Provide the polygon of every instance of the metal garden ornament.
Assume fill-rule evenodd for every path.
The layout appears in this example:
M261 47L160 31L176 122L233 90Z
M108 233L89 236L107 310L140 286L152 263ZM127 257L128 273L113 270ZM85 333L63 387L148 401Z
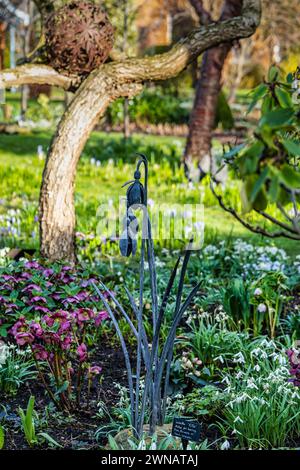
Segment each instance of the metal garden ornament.
M138 229L141 233L140 261L139 274L139 302L135 301L135 295L129 291L125 284L124 288L128 297L134 317L133 319L116 297L102 281L98 287L94 282L94 287L109 315L119 338L124 356L128 380L128 387L131 410L131 421L136 438L141 438L147 416L149 420L149 432L151 436L155 431L157 425L164 425L170 374L177 328L183 316L199 289L200 283L193 288L183 301L183 293L184 281L191 252L192 241L190 241L182 259L178 258L170 276L167 286L160 302L159 301L153 242L151 234L151 224L147 209L148 183L148 162L145 155L140 154L133 180L123 186L128 186L126 198L126 212L123 223L123 231L120 238L120 250L122 255L127 257L136 253L137 249L136 236ZM144 298L145 270L145 261L148 261L152 307L152 323L151 333L147 335L145 327ZM119 324L120 315L124 317L136 339L136 352L135 369L133 367L126 343ZM171 320L167 320L165 315L180 264L181 265L175 303ZM142 208L142 226L140 231L134 212L137 208ZM168 331L167 338L162 344L161 337L161 327L167 323ZM144 184L141 183L141 166L144 166Z

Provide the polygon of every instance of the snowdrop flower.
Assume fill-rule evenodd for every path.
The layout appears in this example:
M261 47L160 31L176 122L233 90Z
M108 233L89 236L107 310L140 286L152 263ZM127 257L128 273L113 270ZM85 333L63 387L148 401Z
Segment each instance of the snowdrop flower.
M258 388L256 384L255 383L253 378L251 378L247 380L247 388L254 389L258 390Z
M262 290L260 288L256 288L254 292L255 297L256 296L260 296L262 294Z
M265 304L261 303L260 303L257 308L258 312L263 313L265 313L267 309L267 306Z
M218 361L222 363L223 364L224 363L224 359L223 359L222 355L219 356L214 358L214 361Z
M225 440L221 446L220 449L223 450L228 450L230 448L230 444L228 440Z
M254 370L258 372L259 372L261 368L260 367L257 363L254 367Z
M222 379L222 383L226 383L226 385L230 385L230 382L228 377L226 376Z
M234 423L238 422L243 423L245 422L238 416L237 416L234 421Z
M238 379L241 379L243 377L244 373L241 371L240 371L234 376Z
M243 394L237 397L235 401L238 404L242 403L242 402L247 400L252 398L246 393L243 393Z
M2 342L0 342L0 365L6 364L5 363L7 358L9 354L9 348Z
M234 357L233 362L238 363L245 363L245 359L242 353L240 352L236 354L232 357Z

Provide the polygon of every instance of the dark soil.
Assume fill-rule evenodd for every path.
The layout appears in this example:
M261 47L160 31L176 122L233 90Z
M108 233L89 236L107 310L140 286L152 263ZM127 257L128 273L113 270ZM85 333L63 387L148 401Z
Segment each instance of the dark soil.
M126 374L122 350L113 349L111 345L105 344L100 344L93 359L96 363L101 365L103 369L101 384L92 388L89 399L82 394L82 403L88 404L70 414L59 412L53 407L49 407L50 401L38 379L27 382L19 390L16 396L12 397L8 396L0 398L0 423L5 427L5 442L4 449L17 450L29 448L24 436L20 423L18 412L19 407L26 409L28 400L31 395L35 396L35 409L39 417L36 431L46 432L65 449L97 449L106 444L106 439L97 441L95 437L95 431L106 422L97 415L97 402L102 401L110 409L119 401L119 391L113 384L117 383L126 386ZM49 448L49 443L40 443L39 448ZM44 412L48 405L49 412Z
M57 411L50 401L38 379L29 381L20 388L16 396L10 396L0 397L0 423L5 427L5 439L4 450L25 450L30 448L24 436L18 413L18 408L26 409L29 398L32 394L35 398L35 410L38 416L36 423L36 432L43 432L49 435L66 450L90 450L102 448L108 443L105 435L97 440L95 435L96 429L109 423L109 418L100 418L97 414L99 401L104 402L110 413L119 401L119 390L115 387L116 383L125 386L127 385L126 371L122 351L107 341L100 343L92 360L103 367L101 385L93 386L89 399L83 392L82 399L83 407L70 414ZM206 439L210 442L214 442L218 437L216 429L211 428L207 422L202 424L201 442ZM45 450L54 446L43 440L33 448Z

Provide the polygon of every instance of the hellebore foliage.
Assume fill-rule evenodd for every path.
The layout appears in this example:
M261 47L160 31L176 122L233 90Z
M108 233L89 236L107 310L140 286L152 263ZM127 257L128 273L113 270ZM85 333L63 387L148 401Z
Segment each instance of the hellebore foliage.
M128 314L112 292L110 297L111 303L103 293L103 289L108 293L108 289L101 281L99 289L94 282L95 289L102 301L114 325L120 340L124 355L128 378L129 393L131 410L131 418L136 436L141 438L146 414L150 416L150 434L154 433L157 425L164 423L170 371L177 328L184 313L187 309L198 291L200 284L196 285L183 301L183 290L185 277L191 252L191 242L187 248L183 258L172 319L170 323L166 341L161 348L160 343L160 332L171 293L181 260L179 257L172 272L160 305L158 297L156 269L150 220L147 211L148 160L144 155L140 155L133 181L128 183L126 214L125 220L126 226L120 241L120 250L123 255L128 256L134 253L132 235L128 222L133 221L138 228L132 211L140 206L143 210L143 218L141 234L141 253L139 279L140 281L139 300L137 304L134 295L125 287L129 301L137 321L137 329L133 324ZM148 262L152 303L152 337L147 336L143 320L143 301L146 258ZM136 366L134 374L127 347L116 316L121 313L129 325L137 341ZM141 184L140 180L141 176L140 169L142 164L145 169L145 185ZM145 369L144 385L142 389L141 383L142 373Z

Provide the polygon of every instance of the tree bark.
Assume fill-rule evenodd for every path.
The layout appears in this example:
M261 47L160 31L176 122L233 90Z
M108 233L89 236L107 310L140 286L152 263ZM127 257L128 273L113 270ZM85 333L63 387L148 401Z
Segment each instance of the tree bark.
M67 260L72 263L76 261L75 238L75 226L74 187L77 164L84 146L92 130L111 102L118 97L133 95L141 91L141 86L137 84L118 87L114 82L113 78L109 78L106 74L99 73L96 77L91 76L85 81L68 107L59 126L50 148L43 175L40 196L40 224L41 256L51 260ZM95 80L97 85L95 88Z
M216 47L210 49L205 52L203 58L200 71L200 77L197 84L194 105L190 120L189 133L184 154L185 165L187 176L191 179L198 180L209 171L211 163L211 146L212 132L214 127L218 97L221 90L221 84L222 70L227 56L232 46L232 42L225 42ZM220 19L222 21L240 14L242 6L242 0L225 0L222 13ZM196 10L204 19L205 23L212 21L209 15L202 7L202 2L198 0L190 0Z
M108 63L93 72L81 83L80 77L69 77L59 74L50 67L38 65L22 66L12 70L0 72L0 88L27 83L48 83L60 86L66 90L76 91L74 97L63 116L51 144L44 169L40 196L40 231L41 255L51 261L64 260L75 262L75 231L74 184L77 164L85 144L96 123L106 110L110 102L120 97L131 97L142 91L144 81L164 80L177 75L202 52L221 43L252 35L260 22L261 12L261 0L244 0L242 14L235 18L204 26L191 32L188 37L180 41L167 53L139 59L135 58ZM50 4L48 0L35 1L44 7Z

